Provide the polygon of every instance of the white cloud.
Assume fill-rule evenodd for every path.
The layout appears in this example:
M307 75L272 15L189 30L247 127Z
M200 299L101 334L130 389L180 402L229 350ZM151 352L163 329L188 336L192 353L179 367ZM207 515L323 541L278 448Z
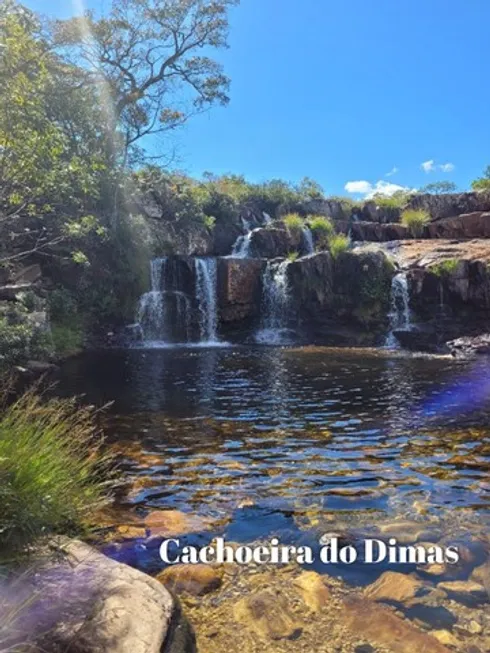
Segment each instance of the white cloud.
M347 192L354 194L360 194L366 199L370 199L376 195L380 195L391 196L399 191L412 191L413 189L397 184L391 183L384 180L380 180L373 184L367 181L355 181L347 182L344 187Z
M444 172L449 172L447 173L454 171L455 167L456 166L452 163L446 163L439 166L439 168Z
M366 181L351 181L346 183L344 188L348 192L354 194L360 194L365 195L371 192L372 186L370 182Z
M390 177L396 174L399 170L396 166L394 167L393 167L391 171L385 174L386 177Z
M436 164L434 160L429 160L422 163L420 167L427 173L433 172L437 170L440 170L447 173L451 172L455 169L455 165L449 162L444 164Z
M427 173L431 172L435 170L435 161L433 160L430 160L423 162L420 167Z

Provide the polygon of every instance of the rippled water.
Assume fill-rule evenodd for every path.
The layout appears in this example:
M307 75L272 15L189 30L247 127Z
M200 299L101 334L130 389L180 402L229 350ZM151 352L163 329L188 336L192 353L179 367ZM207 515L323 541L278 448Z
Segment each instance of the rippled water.
M302 526L327 524L340 518L356 525L375 522L389 516L441 516L444 510L448 519L488 523L490 500L490 372L488 365L441 358L396 356L381 352L311 348L297 349L239 348L217 349L181 349L119 351L90 355L65 363L59 388L64 394L84 393L87 399L98 404L114 401L107 419L107 433L124 457L123 471L134 483L128 499L140 508L171 508L231 519L229 530L234 539L251 539L275 532L286 516Z

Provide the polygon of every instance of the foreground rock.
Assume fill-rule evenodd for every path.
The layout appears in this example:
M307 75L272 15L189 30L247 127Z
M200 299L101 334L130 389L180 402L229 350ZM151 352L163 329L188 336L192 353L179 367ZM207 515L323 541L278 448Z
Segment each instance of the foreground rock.
M464 337L448 342L447 345L452 355L457 357L461 356L465 357L479 355L490 355L490 334L483 334L475 337Z
M178 603L160 583L136 570L107 558L86 544L76 541L63 540L56 544L57 561L44 564L30 581L29 593L39 598L21 612L23 622L18 630L37 643L38 649L52 652L102 653L193 653L195 649L194 635L182 616Z

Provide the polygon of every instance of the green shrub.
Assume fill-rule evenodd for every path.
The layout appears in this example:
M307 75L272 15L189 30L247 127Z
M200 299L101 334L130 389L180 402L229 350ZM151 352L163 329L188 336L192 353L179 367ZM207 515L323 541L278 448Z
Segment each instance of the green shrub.
M396 191L393 195L389 196L380 194L376 194L373 199L379 207L390 208L402 208L406 206L411 197L413 193L406 191Z
M429 269L436 275L440 277L444 277L451 276L455 272L459 265L459 261L456 259L449 259L433 265Z
M284 216L282 220L289 232L301 231L304 226L304 220L299 214L295 213L291 213Z
M107 502L110 485L109 458L100 452L102 441L96 426L96 416L94 407L79 408L73 399L52 399L46 402L33 390L28 391L10 405L6 406L5 389L0 412L0 499L2 507L0 514L0 550L3 555L21 551L41 536L53 534L74 534L86 531L96 511Z
M289 262L293 262L297 260L299 258L299 254L297 251L293 251L288 254L287 259Z
M335 233L335 228L330 218L322 216L310 216L308 219L310 229L313 234L314 240L318 248L322 250L327 249L329 240Z
M350 246L350 241L347 235L341 234L336 234L331 236L328 243L330 252L334 259L338 257L342 253L348 250Z
M401 219L401 224L408 228L413 237L417 237L422 235L424 227L430 222L430 214L424 210L406 209L402 214Z
M13 365L29 358L29 347L33 333L32 327L26 323L16 324L10 324L6 318L0 318L0 367Z

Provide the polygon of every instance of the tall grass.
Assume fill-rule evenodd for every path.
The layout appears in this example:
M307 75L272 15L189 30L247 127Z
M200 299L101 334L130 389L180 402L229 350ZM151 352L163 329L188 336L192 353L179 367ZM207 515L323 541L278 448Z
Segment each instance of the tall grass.
M335 228L330 218L322 216L311 216L309 219L309 227L314 236L315 241L320 249L327 249L329 241L335 234Z
M301 231L304 226L304 220L299 214L295 213L291 213L284 216L282 220L289 232Z
M408 228L413 237L418 237L422 235L424 228L430 221L430 214L424 210L406 209L401 216L401 224Z
M96 425L96 410L92 407L78 407L75 399L43 399L33 388L8 406L3 392L0 412L0 555L9 555L20 551L41 536L58 533L74 534L86 531L95 512L107 502L110 491L110 459L101 450L102 438Z
M331 254L334 259L338 257L342 253L348 250L350 246L350 241L347 235L341 234L334 234L329 240L329 249Z

